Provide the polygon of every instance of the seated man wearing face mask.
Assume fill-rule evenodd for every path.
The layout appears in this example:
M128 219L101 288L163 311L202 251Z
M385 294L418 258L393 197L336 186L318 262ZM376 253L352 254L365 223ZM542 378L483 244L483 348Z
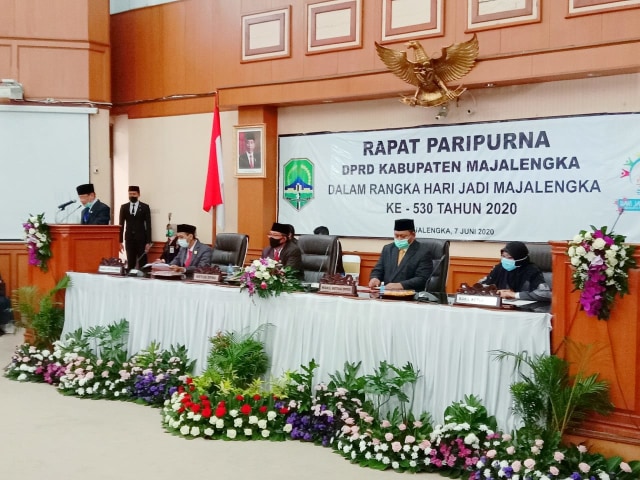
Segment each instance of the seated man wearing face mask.
M210 266L212 251L211 247L199 241L196 237L196 226L185 224L179 224L177 227L177 242L180 248L178 254L170 263L171 270L184 273L190 273L198 267Z
M289 225L278 223L277 222L272 224L272 228L268 235L269 241L269 246L264 248L262 254L262 258L270 258L280 262L285 267L290 267L298 273L298 277L302 280L304 275L302 261L302 253L296 242L291 239L291 229Z
M523 242L515 241L506 244L501 250L501 262L492 269L488 276L479 281L485 285L496 285L500 296L505 299L514 299L529 300L541 302L551 302L551 289L546 283L542 272L538 266L529 261L529 250Z
M413 219L397 219L394 225L394 242L384 246L379 259L371 273L369 284L370 288L379 287L383 281L388 290L414 290L419 291L424 290L426 284L433 271L433 264L432 257L426 247L416 240L415 228Z

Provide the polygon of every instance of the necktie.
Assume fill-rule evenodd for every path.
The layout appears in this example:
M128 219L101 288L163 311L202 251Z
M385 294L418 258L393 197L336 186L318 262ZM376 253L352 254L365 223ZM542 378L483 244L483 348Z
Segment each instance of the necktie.
M248 155L249 159L249 164L250 168L254 168L254 165L253 156L250 152Z
M85 207L83 210L82 215L82 223L87 223L89 219L89 215L90 209L89 207Z
M275 251L274 249L274 260L279 261L280 259L280 251L276 249Z
M398 253L398 265L400 264L406 252L406 249L400 249Z
M135 204L132 204L131 207L131 214L135 216L136 210Z
M187 267L189 267L192 259L192 255L193 255L191 248L187 251L187 255L184 266Z

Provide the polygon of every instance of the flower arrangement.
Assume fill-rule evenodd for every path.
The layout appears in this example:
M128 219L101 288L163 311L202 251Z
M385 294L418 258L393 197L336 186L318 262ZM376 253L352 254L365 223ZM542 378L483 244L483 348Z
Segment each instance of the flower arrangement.
M573 283L576 290L581 290L580 299L581 308L590 316L596 316L600 320L608 320L616 295L622 296L629 292L628 285L628 270L636 265L633 255L634 246L624 246L625 236L615 234L604 226L600 228L591 227L591 231L583 230L570 241L567 252L571 263L575 268L573 275Z
M36 215L30 215L27 221L23 223L23 227L29 255L29 265L38 266L42 271L47 272L47 261L52 257L51 246L50 226L44 220L44 213Z
M240 278L240 291L247 290L250 296L257 294L262 298L266 298L272 296L279 296L282 292L289 293L303 290L302 286L294 270L289 267L284 267L278 262L269 258L262 258L254 261L246 267Z
M279 379L271 380L270 392L261 387L261 380L255 379L244 390L234 386L233 377L222 381L213 392L203 392L198 378L180 375L169 389L155 366L169 376L181 374L190 362L175 357L153 345L123 363L115 351L121 351L126 320L114 325L84 334L78 331L55 343L53 353L26 345L20 346L5 373L10 378L25 381L48 381L45 373L54 364L65 369L59 387L65 390L64 382L71 382L67 393L83 397L140 400L163 398L162 424L167 431L186 438L234 440L284 440L288 438L313 442L329 447L353 463L380 470L392 469L398 472L434 472L448 477L475 480L493 479L548 480L630 480L640 478L640 461L625 462L619 457L606 458L600 454L588 452L584 445L562 445L560 433L526 423L512 435L496 431L496 421L476 397L468 396L462 401L452 403L444 412L445 424L433 426L428 412L417 416L398 407L384 412L375 405L381 391L388 391L396 402L403 397L397 393L406 385L411 384L416 373L408 365L400 369L383 362L374 375L356 375L361 364L345 364L344 371L335 373L328 384L312 384L316 363L312 360L308 366L301 366L303 373L287 372ZM88 340L94 341L104 357L96 359L96 354L87 351ZM247 359L238 357L234 362L239 364ZM187 351L181 347L178 357ZM391 385L398 386L394 394Z

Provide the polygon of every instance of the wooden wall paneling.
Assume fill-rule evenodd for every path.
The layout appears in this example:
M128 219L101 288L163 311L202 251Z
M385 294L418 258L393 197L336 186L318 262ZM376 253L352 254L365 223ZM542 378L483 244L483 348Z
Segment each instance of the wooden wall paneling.
M89 2L97 1L102 4L108 4L107 0L60 0L53 2L44 2L37 0L21 0L15 2L15 27L14 36L33 39L51 39L88 40L88 21Z
M483 258L455 257L450 257L449 270L447 281L447 293L454 293L463 282L472 285L482 278L485 277L498 262L495 258Z
M28 265L28 254L25 244L21 242L0 242L0 274L6 285L7 295L11 297L11 292L19 287L28 285L28 275L27 271Z
M13 51L14 51L14 47L11 42L0 39L0 76L3 78L11 78L15 79L18 78L17 73L17 66L14 60L13 61L14 56Z
M239 125L252 125L265 123L265 151L262 155L266 174L265 178L238 178L238 232L249 234L249 242L248 259L254 259L268 243L266 236L277 217L277 188L278 184L277 157L277 109L268 107L258 108L240 108L238 120Z
M94 43L106 45L110 45L110 9L109 0L87 0L87 10L88 40Z
M163 82L156 86L160 88L154 93L157 97L177 94L188 93L187 78L194 78L195 72L191 71L191 66L195 64L198 57L193 55L185 55L184 52L195 52L198 48L198 44L188 44L187 39L187 33L192 27L186 22L177 22L171 19L176 18L186 18L186 2L173 2L163 9L155 9L158 16L162 16L160 23L164 30L161 36L154 39L159 42L157 50L161 58L159 66L159 75ZM203 57L200 61L206 61Z
M635 459L640 453L640 269L634 269L629 271L629 288L631 293L622 298L617 298L609 321L601 321L587 315L579 309L579 292L573 291L572 270L566 256L566 242L551 242L554 283L554 297L552 307L554 314L554 327L552 333L552 352L568 360L574 365L583 359L576 356L576 352L562 343L566 337L579 344L595 346L594 351L586 361L586 374L597 373L610 384L611 399L615 406L613 414L606 417L592 416L579 428L572 431L572 436L591 442L600 440L625 443L636 446ZM611 446L598 446L598 451L607 454L612 454ZM633 257L640 261L640 250Z

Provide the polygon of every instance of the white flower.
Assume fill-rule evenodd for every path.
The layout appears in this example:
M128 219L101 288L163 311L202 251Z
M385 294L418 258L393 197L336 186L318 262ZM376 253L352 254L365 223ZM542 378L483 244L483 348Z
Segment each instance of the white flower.
M180 429L180 433L183 435L188 435L190 431L190 427L187 425L183 425Z
M227 437L231 439L237 438L236 437L237 433L236 430L232 429L228 429L226 433Z
M214 434L214 430L210 428L206 428L204 431L204 435L207 436L212 436Z
M597 250L602 250L606 245L605 241L601 238L598 238L594 240L592 244L593 248Z
M274 420L276 418L277 414L275 411L269 411L267 414L267 419L270 421Z
M244 435L247 436L251 436L253 432L252 433L252 429L249 428L245 428L244 431Z
M398 469L400 465L399 464L397 461L393 461L391 465L393 469Z
M234 420L234 427L238 428L242 426L243 422L242 418L237 418L235 419Z
M291 432L292 428L292 425L288 423L283 427L283 432L287 433Z
M263 430L267 428L267 421L268 420L262 419L257 422L258 427Z
M234 410L236 409L232 410L229 413L230 416L235 418L236 417L238 416L238 410Z
M270 434L270 431L265 429L263 429L261 433L261 434L264 438L268 438Z
M190 432L191 436L199 436L200 434L200 430L198 426L193 426L192 428L191 426Z
M224 421L223 419L219 419L216 421L216 425L215 425L217 429L223 429L225 425L224 426Z

